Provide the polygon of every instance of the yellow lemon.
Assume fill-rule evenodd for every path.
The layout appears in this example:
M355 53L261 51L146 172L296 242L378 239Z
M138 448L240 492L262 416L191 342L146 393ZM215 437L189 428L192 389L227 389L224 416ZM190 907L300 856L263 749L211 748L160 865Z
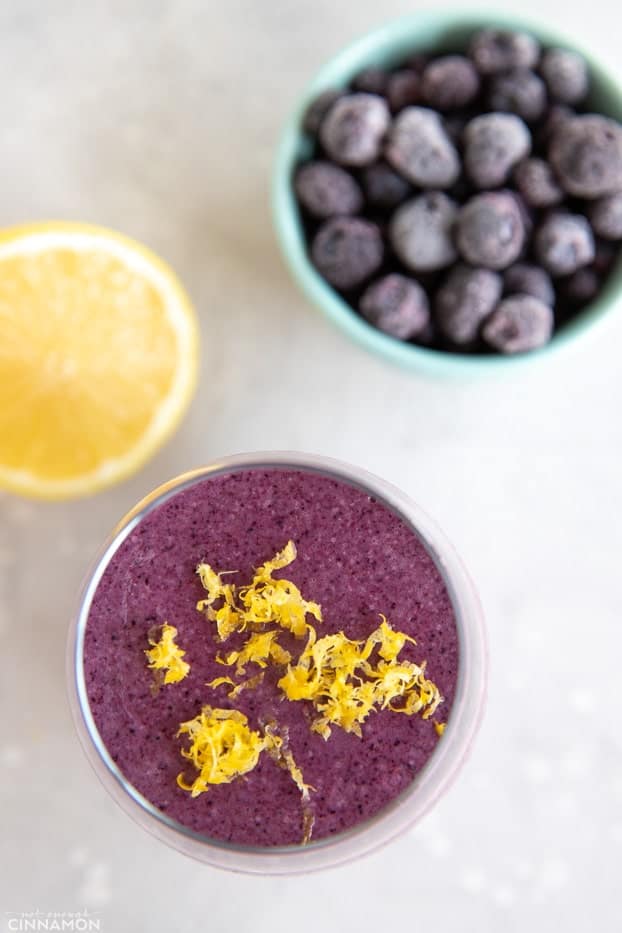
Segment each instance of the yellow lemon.
M0 232L0 487L28 496L55 500L88 494L134 473L176 428L194 392L197 378L199 341L197 323L191 303L171 269L145 247L115 232L81 224L51 222L12 228Z

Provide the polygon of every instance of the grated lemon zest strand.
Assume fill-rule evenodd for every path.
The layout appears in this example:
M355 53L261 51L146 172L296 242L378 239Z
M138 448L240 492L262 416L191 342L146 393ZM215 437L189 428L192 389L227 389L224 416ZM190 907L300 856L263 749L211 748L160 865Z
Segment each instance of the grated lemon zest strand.
M303 843L308 841L312 832L313 818L309 807L310 791L316 789L304 782L302 771L297 764L285 738L279 733L277 724L273 722L266 725L262 734L250 728L247 717L239 711L204 706L199 714L191 720L181 723L176 736L189 735L190 745L181 750L182 757L192 762L199 774L189 783L181 771L177 777L177 784L194 798L207 791L210 785L229 783L253 770L259 761L262 752L266 751L280 767L286 770L300 791L303 805Z
M302 845L307 844L311 838L315 819L315 815L311 803L310 792L315 791L315 787L305 782L302 771L296 762L288 744L288 733L286 728L281 733L276 722L273 721L265 724L264 729L266 736L273 740L273 745L268 747L268 752L280 767L287 772L296 785L301 795L303 833L302 834Z
M187 653L174 643L178 633L175 627L164 622L161 628L161 633L159 641L149 635L150 649L145 649L145 653L149 661L148 668L157 671L165 671L163 683L167 684L176 683L184 679L190 671L190 665L182 659Z
M196 603L197 610L206 613L208 619L215 622L220 641L224 641L235 632L244 631L246 624L236 606L235 594L236 590L235 584L227 584L222 582L221 575L237 571L222 571L218 574L208 563L199 563L196 568L196 572L204 588L207 592L207 598L200 600ZM222 599L222 604L216 611L213 604Z
M409 661L398 661L398 656L407 641L414 643L414 639L393 629L383 615L381 625L363 641L353 641L340 632L317 639L315 630L309 625L307 643L295 665L290 664L277 684L289 700L306 700L311 702L318 714L311 728L326 739L330 738L332 725L336 725L361 737L361 726L373 710L386 709L411 715L419 712L425 720L433 715L442 700L438 687L425 676L425 663L419 665ZM370 659L376 648L379 659L375 665ZM402 705L393 705L398 700Z
M215 678L213 681L206 682L206 686L214 688L223 685L228 685L234 688L227 693L228 699L234 699L242 692L247 689L252 689L258 686L263 680L264 672L262 671L257 674L237 684L234 680L227 676Z
M210 785L229 783L252 770L257 765L261 753L266 747L266 739L249 727L247 717L239 711L221 709L204 706L196 717L180 724L177 735L189 735L190 747L181 750L182 756L191 762L199 773L191 783L186 782L182 771L177 777L177 785L190 793L193 798L208 790Z
M318 622L322 622L322 613L319 604L304 599L299 589L291 580L273 578L273 573L289 565L297 558L296 544L290 540L282 550L255 570L251 584L240 588L232 584L224 584L221 579L223 572L217 573L207 562L197 565L196 571L208 596L197 602L197 609L206 613L208 620L216 622L218 634L221 641L226 641L230 635L248 630L263 631L269 624L275 624L300 638L304 637L307 629L306 616L310 615ZM218 609L213 604L223 601Z
M265 669L270 658L280 664L290 663L291 655L277 643L279 631L274 630L251 634L240 650L231 652L223 659L217 657L218 662L230 666L236 665L236 675L242 675L246 673L246 664L254 663Z

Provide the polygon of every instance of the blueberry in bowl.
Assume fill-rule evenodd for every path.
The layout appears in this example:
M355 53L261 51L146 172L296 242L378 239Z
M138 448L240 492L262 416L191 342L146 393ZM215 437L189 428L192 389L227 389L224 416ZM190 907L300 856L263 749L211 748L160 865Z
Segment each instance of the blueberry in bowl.
M443 13L421 13L390 23L351 45L325 66L312 83L283 134L275 168L273 217L282 250L297 283L322 311L355 340L396 363L441 374L473 373L547 358L559 350L576 345L615 309L622 276L622 92L594 61L566 41L539 27L511 20Z

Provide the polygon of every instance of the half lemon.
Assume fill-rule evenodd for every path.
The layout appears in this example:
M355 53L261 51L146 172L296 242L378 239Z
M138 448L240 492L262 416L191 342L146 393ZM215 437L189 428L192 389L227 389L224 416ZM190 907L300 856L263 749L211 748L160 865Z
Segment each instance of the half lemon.
M113 231L83 224L53 222L10 228L0 232L0 487L32 498L61 499L89 494L133 474L149 459L177 427L193 395L197 382L199 347L198 326L190 300L171 269L143 245Z

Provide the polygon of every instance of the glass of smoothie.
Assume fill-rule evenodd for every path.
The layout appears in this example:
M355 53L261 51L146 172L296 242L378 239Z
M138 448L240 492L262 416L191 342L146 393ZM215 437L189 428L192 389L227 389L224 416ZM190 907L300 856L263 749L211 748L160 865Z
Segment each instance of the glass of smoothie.
M121 807L154 836L187 854L217 867L260 874L302 873L336 865L380 847L417 822L454 780L471 746L483 711L486 676L486 650L481 608L471 581L452 547L429 517L400 490L356 467L314 455L271 452L230 457L179 477L153 491L122 520L105 544L84 587L68 644L69 692L73 715L82 745L99 778Z

